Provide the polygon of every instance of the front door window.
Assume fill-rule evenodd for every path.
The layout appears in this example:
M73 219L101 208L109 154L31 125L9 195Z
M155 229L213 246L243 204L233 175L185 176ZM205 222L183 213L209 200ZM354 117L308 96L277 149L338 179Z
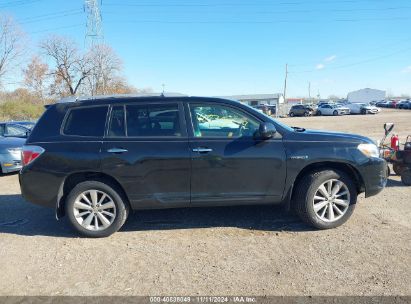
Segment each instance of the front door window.
M251 137L255 134L259 127L259 122L254 118L247 115L241 111L224 105L206 105L196 104L190 106L194 132L194 136L203 138L207 137L230 138Z

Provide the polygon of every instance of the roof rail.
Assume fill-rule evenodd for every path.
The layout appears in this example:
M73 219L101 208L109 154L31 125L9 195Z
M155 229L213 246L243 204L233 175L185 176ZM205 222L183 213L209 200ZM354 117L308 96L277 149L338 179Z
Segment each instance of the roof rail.
M189 95L182 94L180 93L167 92L163 93L148 93L126 94L119 94L105 95L83 96L74 96L66 97L61 99L56 103L62 103L71 102L82 101L102 99L125 98L149 97L186 97Z

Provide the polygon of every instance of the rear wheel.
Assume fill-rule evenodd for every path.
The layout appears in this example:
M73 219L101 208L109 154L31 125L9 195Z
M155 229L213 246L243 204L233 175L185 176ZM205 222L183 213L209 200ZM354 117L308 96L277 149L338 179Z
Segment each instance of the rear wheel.
M321 111L317 111L317 115L320 116L322 115Z
M289 116L292 117L294 117L294 112L290 112Z
M100 237L107 237L120 229L126 220L128 215L128 206L122 196L120 191L105 183L98 181L85 181L74 187L69 194L66 201L66 212L71 225L80 233L85 236L97 238Z
M326 229L338 227L347 221L353 212L357 199L357 193L355 185L351 178L343 172L335 170L323 170L310 173L303 177L296 187L293 202L296 212L303 221L312 226L319 229Z

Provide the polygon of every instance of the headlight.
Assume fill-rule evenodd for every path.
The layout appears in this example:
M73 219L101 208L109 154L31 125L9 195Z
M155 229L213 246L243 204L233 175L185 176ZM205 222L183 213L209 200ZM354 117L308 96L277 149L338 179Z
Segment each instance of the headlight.
M379 152L378 147L374 144L368 143L370 144L359 144L357 148L359 150L366 156L369 157L379 157Z

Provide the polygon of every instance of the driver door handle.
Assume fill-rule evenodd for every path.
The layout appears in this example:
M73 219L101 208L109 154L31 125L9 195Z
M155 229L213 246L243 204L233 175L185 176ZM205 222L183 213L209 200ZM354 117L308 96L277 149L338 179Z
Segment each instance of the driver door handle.
M206 153L211 152L214 150L210 148L199 147L197 148L193 148L192 150L193 152L202 153Z
M112 149L108 149L107 152L109 153L113 153L118 154L128 152L128 150L127 149L117 148L110 148Z

